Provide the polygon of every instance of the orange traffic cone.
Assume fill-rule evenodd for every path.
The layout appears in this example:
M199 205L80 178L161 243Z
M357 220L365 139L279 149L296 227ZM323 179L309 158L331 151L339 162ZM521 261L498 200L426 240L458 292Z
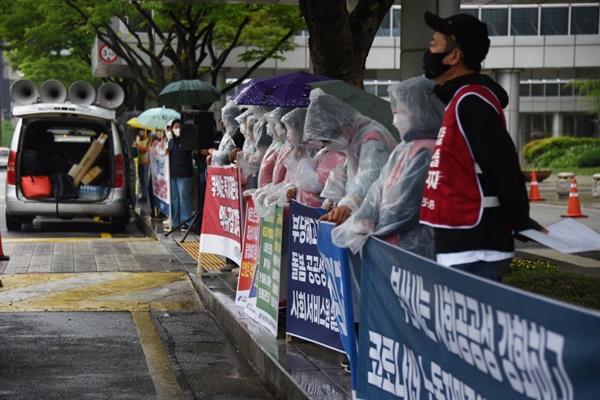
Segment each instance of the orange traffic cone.
M577 182L574 177L571 182L568 204L567 209L567 213L561 217L580 218L587 218L588 216L582 214L581 211L577 188Z
M2 247L2 243L1 234L0 235L0 261L4 261L9 260L9 256L4 255Z
M529 201L545 201L545 199L542 199L540 196L537 178L535 170L531 172L531 177L530 192Z

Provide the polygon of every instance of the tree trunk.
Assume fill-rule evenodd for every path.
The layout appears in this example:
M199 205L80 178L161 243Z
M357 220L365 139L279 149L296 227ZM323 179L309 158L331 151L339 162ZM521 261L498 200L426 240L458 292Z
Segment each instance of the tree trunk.
M309 49L314 73L345 81L363 89L363 83L366 60L378 29L383 19L393 4L395 0L361 0L357 1L335 0L299 0L299 6L305 20L310 35L309 40Z

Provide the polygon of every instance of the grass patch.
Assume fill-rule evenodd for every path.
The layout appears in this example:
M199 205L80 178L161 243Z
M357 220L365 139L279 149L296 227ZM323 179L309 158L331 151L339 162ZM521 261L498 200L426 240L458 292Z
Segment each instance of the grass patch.
M560 301L577 305L583 307L600 311L600 278L559 270L556 266L540 260L532 260L515 258L512 263L508 272L502 280L503 283L520 289Z

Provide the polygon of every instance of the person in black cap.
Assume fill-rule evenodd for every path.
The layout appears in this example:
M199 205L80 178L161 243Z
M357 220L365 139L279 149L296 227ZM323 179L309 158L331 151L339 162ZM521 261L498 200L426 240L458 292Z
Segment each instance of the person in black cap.
M447 106L430 165L421 208L421 222L434 227L437 262L499 282L507 270L514 255L514 237L524 240L517 232L531 228L546 231L529 217L529 205L524 176L521 172L516 149L506 128L503 109L508 103L508 95L498 84L486 75L480 74L481 64L488 52L490 43L486 24L470 14L458 14L444 19L426 11L425 22L435 31L422 61L426 77L436 81L434 92Z

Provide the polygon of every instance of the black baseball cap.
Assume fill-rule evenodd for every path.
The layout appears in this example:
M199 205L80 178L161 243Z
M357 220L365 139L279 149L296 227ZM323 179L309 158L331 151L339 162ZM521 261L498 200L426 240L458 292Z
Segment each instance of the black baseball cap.
M424 19L427 25L434 30L453 38L463 51L465 55L475 61L480 62L484 60L488 52L490 44L487 25L474 16L467 14L457 14L446 18L442 18L426 10Z

